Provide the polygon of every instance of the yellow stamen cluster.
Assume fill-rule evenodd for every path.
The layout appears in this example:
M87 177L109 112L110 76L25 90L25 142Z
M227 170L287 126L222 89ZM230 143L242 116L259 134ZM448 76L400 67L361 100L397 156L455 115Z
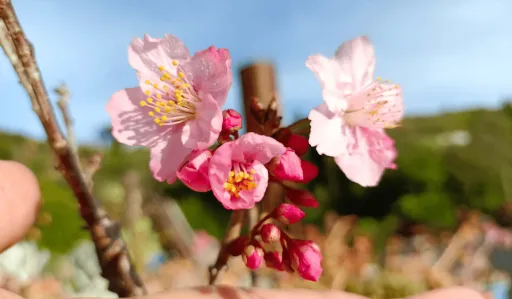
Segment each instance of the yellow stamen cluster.
M245 171L230 171L228 179L224 184L224 189L229 192L232 196L239 197L239 192L245 190L251 190L255 188L257 184L254 180L253 174L256 172L251 168L250 173Z
M193 118L195 111L195 106L190 102L196 99L192 96L195 94L191 88L190 84L186 83L185 74L178 70L175 76L166 71L164 66L157 67L161 73L160 82L152 82L146 79L145 83L149 88L143 91L147 96L146 100L140 102L140 107L147 107L152 109L152 111L148 111L148 115L154 118L154 122L161 126L172 121L171 117L179 117L173 121L178 122ZM178 67L180 63L175 60L171 62L173 66Z

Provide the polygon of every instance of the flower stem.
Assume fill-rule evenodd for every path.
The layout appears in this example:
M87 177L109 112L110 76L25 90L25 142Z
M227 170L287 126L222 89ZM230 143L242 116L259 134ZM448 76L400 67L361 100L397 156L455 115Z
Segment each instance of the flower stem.
M245 210L234 210L231 215L231 216L222 244L222 246L217 257L217 259L214 265L210 267L209 272L209 285L213 285L219 279L220 273L226 266L230 256L226 249L228 244L235 239L240 236L241 229L243 225L244 221Z

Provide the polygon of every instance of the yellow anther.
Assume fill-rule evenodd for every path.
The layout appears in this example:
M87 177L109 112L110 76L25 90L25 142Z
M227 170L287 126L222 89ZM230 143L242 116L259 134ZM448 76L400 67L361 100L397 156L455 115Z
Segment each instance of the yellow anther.
M181 78L184 78L185 76L186 75L182 72L178 72L178 76Z
M162 121L158 118L155 118L154 121L154 122L158 124Z
M164 85L163 88L164 91L167 91L168 90L168 86L166 85Z
M377 81L381 81L381 77L377 77Z
M183 84L182 83L181 88L185 89L190 87L190 85L188 84Z
M141 101L140 103L141 104L139 105L143 107L147 105L148 104L144 101Z
M161 112L160 108L156 107L154 108L155 112L161 113L159 112Z
M171 75L169 73L165 73L164 72L163 77L167 79L171 79Z
M164 66L162 66L162 65L158 67L160 71L163 71L165 69Z
M160 99L162 98L162 95L161 94L157 94L156 97Z
M253 169L252 169L249 171L253 174L255 174L257 172Z
M146 80L145 83L149 85L150 84L151 84L150 80Z
M241 191L251 190L255 188L257 184L253 181L254 177L245 171L230 171L227 179L223 186L226 191L232 196L239 197ZM251 173L255 172L252 168L250 171Z
M171 100L169 100L168 103L171 107L175 105L175 102Z
M163 121L167 121L168 119L169 118L165 115L164 114L161 118Z
M148 98L146 99L148 103L153 103L153 99L152 98Z
M177 62L179 61L173 60L172 62L173 66L178 66L179 63Z
M160 76L160 81L164 82L166 79L166 78L162 76L161 78Z
M158 88L158 84L156 83L154 83L153 86L154 88Z
M150 95L151 93L151 91L150 90L146 90L144 93L147 95Z
M164 111L167 113L171 112L172 108L168 106L166 106Z
M150 116L154 116L154 112L153 111L149 111L148 114Z

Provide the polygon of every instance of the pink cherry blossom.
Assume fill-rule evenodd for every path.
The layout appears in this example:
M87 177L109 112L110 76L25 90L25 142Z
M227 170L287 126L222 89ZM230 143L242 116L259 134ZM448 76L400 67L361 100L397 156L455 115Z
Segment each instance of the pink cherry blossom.
M222 124L221 106L225 103L232 80L230 55L227 49L217 49L212 46L191 56L183 43L176 37L167 34L162 40L145 35L143 39L134 39L129 48L128 59L131 66L135 69L139 84L138 88L128 88L115 93L107 105L107 111L112 119L112 134L119 142L131 146L143 146L151 148L150 167L156 180L172 183L176 180L176 173L194 150L206 148L215 142L221 130Z
M375 160L376 158L393 156L394 149L387 147L381 147L382 143L373 138L385 138L384 143L389 144L387 135L381 129L390 128L397 126L403 116L402 89L397 85L373 79L375 66L375 56L373 47L368 37L359 37L342 44L337 50L333 58L329 58L319 55L310 56L306 61L306 65L317 77L321 84L324 103L312 110L309 116L311 122L310 145L315 146L318 153L338 158L337 163L350 179L364 186L374 186L380 179L383 169L395 167L391 160ZM360 165L356 174L353 165ZM358 162L349 161L355 156Z
M177 172L177 177L188 187L193 190L197 192L206 192L211 190L208 174L209 164L212 154L210 150L206 149L207 150L197 150L193 152L188 158L188 162Z
M262 199L268 184L268 170L264 166L274 158L285 153L286 149L282 144L272 138L252 133L246 133L236 140L225 143L216 150L210 161L209 177L213 193L226 209L235 210L252 208L258 202Z

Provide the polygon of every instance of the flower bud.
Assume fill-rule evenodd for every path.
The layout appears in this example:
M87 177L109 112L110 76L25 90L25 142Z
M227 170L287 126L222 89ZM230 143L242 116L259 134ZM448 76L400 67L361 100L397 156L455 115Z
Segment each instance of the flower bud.
M302 155L306 154L309 148L309 144L308 139L303 136L295 134L291 134L284 145L293 149L298 156L302 156Z
M275 242L279 241L281 236L281 231L276 225L269 223L265 224L261 227L261 235L262 241L269 244Z
M209 164L212 154L209 150L195 150L189 157L188 161L177 173L177 177L188 187L192 190L198 192L206 192L211 190L210 180L208 174Z
M280 271L284 271L284 266L282 257L280 253L275 251L271 251L273 252L267 252L264 254L264 258L266 267Z
M299 206L315 208L319 206L317 201L312 193L306 190L296 189L287 188L286 193L286 198L294 204Z
M261 266L263 259L264 253L262 248L256 247L252 245L247 245L243 251L242 256L243 261L246 265L249 268L253 270L258 268Z
M274 209L272 217L280 221L285 224L293 224L299 222L303 217L304 219L305 214L301 209L291 204L287 204L283 203Z
M301 165L301 160L291 148L287 148L285 153L281 155L273 166L271 171L274 176L275 177L280 180L299 181L303 180L303 171Z
M312 281L318 281L319 278L323 271L321 264L322 259L322 255L320 249L317 244L311 241L307 240L295 240L290 241L287 245L288 246L287 253L290 255L291 267L298 272L300 276L304 279Z
M222 131L229 132L235 132L241 129L242 127L242 117L236 110L232 109L227 109L222 112L223 117L222 130Z
M310 162L305 160L301 160L301 166L303 174L303 179L299 182L305 184L306 184L310 182L317 177L319 172L318 167Z

